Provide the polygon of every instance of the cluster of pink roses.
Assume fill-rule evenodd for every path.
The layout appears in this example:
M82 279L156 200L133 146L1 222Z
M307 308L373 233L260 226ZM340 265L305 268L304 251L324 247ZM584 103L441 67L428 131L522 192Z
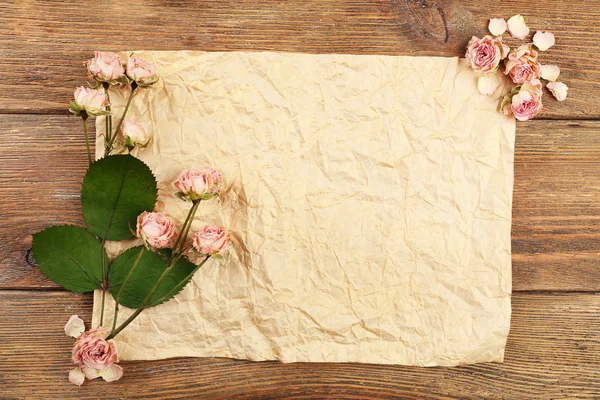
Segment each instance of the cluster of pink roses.
M537 31L533 38L533 43L524 44L511 51L502 41L502 36L507 30L514 38L523 39L530 33L522 15L515 15L507 21L501 18L494 18L490 20L488 28L495 37L488 35L482 38L473 37L469 43L466 53L466 58L470 67L481 76L478 79L478 89L482 94L491 95L495 92L500 83L489 75L496 71L504 60L504 73L517 85L502 99L501 110L505 115L513 115L518 121L525 121L531 119L542 110L542 102L543 86L540 78L548 81L546 86L558 101L562 101L566 99L568 87L564 83L556 81L560 72L559 67L554 65L542 65L538 60L538 52L533 46L543 52L555 44L554 34L547 32Z

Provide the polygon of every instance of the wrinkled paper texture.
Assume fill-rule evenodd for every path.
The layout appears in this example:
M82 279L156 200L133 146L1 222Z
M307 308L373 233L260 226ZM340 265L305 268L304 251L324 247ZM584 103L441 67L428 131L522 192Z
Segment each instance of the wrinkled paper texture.
M151 88L138 91L127 117L147 124L155 136L149 147L132 152L151 167L160 183L157 210L167 212L182 223L191 204L174 197L170 184L185 167L210 165L225 171L229 186L222 198L201 203L192 232L209 222L225 225L233 233L233 247L226 261L210 260L172 301L145 311L116 338L122 360L159 359L180 356L216 357L291 362L352 362L430 366L495 361L502 361L510 323L511 267L510 237L515 121L498 113L498 95L487 97L477 92L476 77L459 58L295 54L263 52L136 52L140 57L157 64L161 79ZM125 102L126 90L115 90L111 97L119 116ZM131 241L109 244L112 257L137 242ZM102 155L103 118L97 122L97 157ZM111 328L113 303L109 298L104 326ZM95 293L94 326L99 324L100 294ZM121 310L118 321L124 321L132 310Z

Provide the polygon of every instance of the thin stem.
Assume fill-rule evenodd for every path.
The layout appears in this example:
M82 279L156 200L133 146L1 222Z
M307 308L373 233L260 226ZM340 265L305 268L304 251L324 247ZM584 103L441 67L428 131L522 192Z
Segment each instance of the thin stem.
M100 320L100 324L98 325L102 326L103 324L104 313L105 305L105 301L106 291L103 287L102 292L102 296L101 309Z
M179 248L178 249L175 245L174 250L179 254L180 254L185 244L185 242L193 221L193 217L195 214L199 206L200 202L200 200L199 200L193 203L192 210L190 210L190 215L192 215L192 218L187 225L187 227L182 228L182 233L180 237L181 241L179 244Z
M191 225L191 220L194 216L198 207L200 201L196 201L198 202L194 202L192 207L188 213L181 230L180 234L177 239L173 247L173 250L177 251L178 247L181 247L180 244L182 245L185 241L185 236L187 235L186 230L188 223Z
M115 299L115 308L114 313L112 330L114 331L116 326L117 321L117 317L119 309L119 300L124 288L128 282L133 273L137 267L146 248L142 246L142 247L133 265L128 274L123 282Z
M132 89L131 91L127 102L123 113L119 122L116 127L113 135L111 135L111 138L108 143L107 146L109 153L112 148L112 146L121 128L123 121L124 120L129 108L137 87L137 86L134 81L134 83L132 83Z
M105 126L106 124L105 133L105 157L109 155L111 148L107 145L110 140L112 136L112 115L108 114L105 118ZM111 110L109 91L110 85L105 83L104 87L108 102L106 107L106 111L110 113L112 109Z
M82 117L84 131L85 137L85 142L87 151L88 161L91 166L92 163L92 159L90 147L89 138L86 121L87 120L87 116L85 113Z

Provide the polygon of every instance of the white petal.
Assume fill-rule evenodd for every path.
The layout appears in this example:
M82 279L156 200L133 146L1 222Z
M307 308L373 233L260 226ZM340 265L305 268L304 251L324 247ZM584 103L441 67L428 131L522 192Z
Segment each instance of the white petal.
M123 374L123 368L118 365L114 364L104 370L100 371L100 376L107 382L115 381L121 378Z
M544 51L552 47L555 43L555 37L551 32L547 32L537 31L533 37L533 43L539 50Z
M541 77L546 80L554 82L558 77L560 73L560 69L558 66L554 65L542 65L541 68Z
M508 20L507 24L508 30L512 36L520 39L524 39L529 33L529 29L526 25L523 16L518 14L513 16Z
M502 18L493 18L489 20L489 21L488 29L492 35L497 36L504 34L507 28L507 24L505 20Z
M489 96L493 94L499 85L499 84L495 78L486 76L482 76L478 78L478 80L477 85L478 89L481 94Z
M567 95L568 89L567 85L561 82L551 82L546 85L547 87L558 101L563 101L566 99Z
M80 386L84 383L85 377L80 367L75 368L69 372L68 378L70 382L76 385Z
M85 331L84 321L76 315L72 315L69 320L66 324L64 328L65 334L72 337L77 338Z
M100 371L96 369L87 367L83 367L82 370L85 376L88 380L92 380L97 378L101 376Z

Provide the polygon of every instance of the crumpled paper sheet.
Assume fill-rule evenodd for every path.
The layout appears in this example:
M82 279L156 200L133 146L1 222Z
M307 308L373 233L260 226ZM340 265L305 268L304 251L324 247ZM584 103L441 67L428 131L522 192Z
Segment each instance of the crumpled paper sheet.
M351 362L429 366L502 361L510 323L511 269L510 237L515 121L498 113L498 96L481 96L476 89L476 77L459 58L381 56L377 55L319 55L261 52L137 52L138 56L157 64L161 79L153 88L139 91L127 117L147 123L155 137L148 148L133 152L155 171L160 186L158 208L183 221L190 204L173 196L171 184L181 170L192 165L222 168L230 183L222 199L202 202L192 232L210 221L227 227L233 232L233 249L225 262L212 260L195 275L192 282L173 301L145 311L116 338L122 360L147 360L181 356L219 357L290 362ZM125 91L111 95L118 111L123 109ZM100 295L95 295L93 325L99 324ZM104 326L111 328L113 303L109 298ZM135 242L111 243L113 256ZM132 311L121 310L118 321L123 321ZM104 132L102 117L97 124L98 136ZM101 138L97 138L97 157L102 155Z

